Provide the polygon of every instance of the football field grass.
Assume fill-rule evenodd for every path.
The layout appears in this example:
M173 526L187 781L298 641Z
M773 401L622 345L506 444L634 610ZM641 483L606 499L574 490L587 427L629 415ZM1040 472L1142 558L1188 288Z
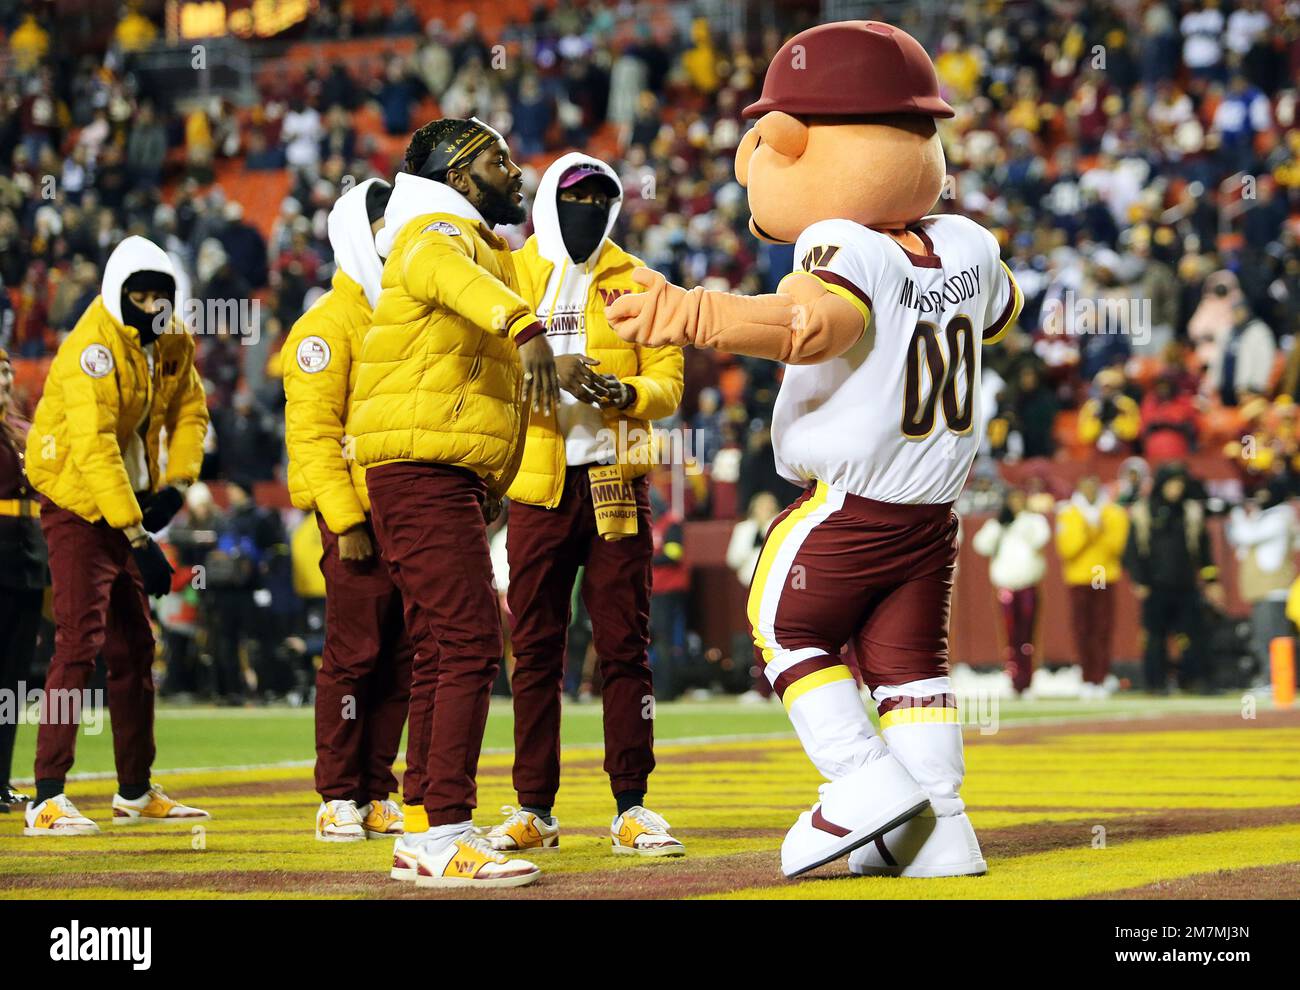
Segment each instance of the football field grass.
M1166 699L1124 697L1102 703L1004 702L978 724L967 717L967 781L963 792L991 870L984 878L924 880L849 877L841 860L793 883L779 875L779 841L797 814L814 800L819 779L801 752L779 704L742 705L729 701L663 704L656 713L657 765L648 803L667 817L689 849L686 858L643 862L610 855L607 834L613 805L602 769L600 706L567 705L564 717L564 782L555 811L562 825L561 849L536 857L545 874L533 887L491 893L495 897L897 898L1300 897L1300 711L1260 710L1245 718L1241 699ZM58 840L24 839L20 814L0 816L0 897L293 898L297 897L402 898L448 897L387 879L390 842L327 845L313 840L312 713L301 709L164 708L159 711L157 778L174 795L212 811L213 819L195 830L184 825L117 828L108 823L112 784L111 729L80 738L72 798L105 828L100 836ZM509 704L493 704L481 767L477 824L495 822L500 805L515 803L510 783L511 726ZM34 727L21 727L15 776L29 774Z

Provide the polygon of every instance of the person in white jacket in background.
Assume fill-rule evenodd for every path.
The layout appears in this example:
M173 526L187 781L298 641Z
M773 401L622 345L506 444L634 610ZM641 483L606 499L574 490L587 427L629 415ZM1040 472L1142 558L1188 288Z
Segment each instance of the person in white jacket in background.
M990 579L995 588L1002 611L1006 634L1004 661L1015 691L1021 695L1028 689L1033 673L1034 634L1038 607L1038 586L1046 572L1046 561L1043 551L1051 539L1051 528L1045 516L1027 509L1025 493L1018 488L1008 492L999 516L988 520L973 538L972 546L977 553L990 558Z
M1234 507L1229 514L1226 536L1230 545L1234 548L1238 562L1238 586L1241 597L1251 605L1251 633L1252 649L1266 676L1270 668L1270 643L1274 638L1292 635L1294 631L1286 613L1287 596L1296 574L1294 549L1300 529L1294 507L1286 501L1286 484L1281 478L1274 478L1243 505Z

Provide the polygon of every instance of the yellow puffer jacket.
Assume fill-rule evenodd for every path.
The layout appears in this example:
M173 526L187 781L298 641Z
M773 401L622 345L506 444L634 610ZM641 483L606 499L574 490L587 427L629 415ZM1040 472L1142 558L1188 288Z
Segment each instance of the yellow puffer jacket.
M605 427L621 440L617 442L625 481L647 474L654 463L649 422L673 414L683 393L683 355L680 347L649 348L625 342L612 331L603 313L607 301L624 292L644 289L630 277L644 263L607 239L593 270L585 317L587 340L586 353L600 362L593 370L601 374L612 374L635 389L636 398L626 410L603 409ZM553 410L548 416L536 411L530 416L522 462L508 493L511 499L552 509L561 501L566 463L565 444ZM555 265L540 254L536 234L514 253L523 295L539 308Z
M381 295L362 348L349 425L357 462L364 466L400 461L433 462L466 468L485 478L495 494L509 485L508 471L520 436L521 367L516 345L541 332L529 304L521 296L509 245L479 221L440 211L421 215L405 223L395 237L383 270ZM394 194L396 200L407 175L399 175Z
M103 288L60 347L54 359L28 435L26 467L31 485L60 506L93 523L103 518L114 528L124 529L141 522L142 514L134 492L194 481L199 475L209 418L202 382L194 366L194 341L178 321L153 344L153 369L135 329L122 324L120 309L121 286L129 275L145 269L174 274L164 252L141 237L130 237L116 249L106 265ZM167 430L166 475L160 478L161 431ZM147 429L137 433L148 407Z
M291 501L299 509L320 511L330 531L339 534L364 523L369 509L363 469L349 454L345 427L359 368L358 355L373 316L364 290L340 268L333 277L331 287L294 325L281 350L281 368L285 391L286 445L289 457L287 479Z
M1128 535L1129 519L1123 508L1108 502L1101 510L1099 526L1091 526L1078 505L1070 504L1061 510L1057 517L1056 546L1061 559L1064 581L1071 586L1092 585L1101 568L1108 586L1119 580L1122 574L1121 561Z

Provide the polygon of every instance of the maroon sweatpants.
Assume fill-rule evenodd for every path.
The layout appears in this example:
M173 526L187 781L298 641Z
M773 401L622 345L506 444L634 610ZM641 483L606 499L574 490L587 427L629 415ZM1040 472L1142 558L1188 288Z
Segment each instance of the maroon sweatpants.
M115 764L119 784L147 783L154 758L154 687L151 670L155 645L143 583L124 534L102 522L92 523L42 497L41 524L49 550L56 632L54 652L47 675L36 749L35 779L65 779L74 762L78 721L67 718L66 691L83 692L92 678L96 656L102 654L107 670L107 700L113 735Z
M358 804L386 799L398 784L392 770L408 709L412 658L411 641L405 632L402 600L380 551L363 561L341 561L338 536L331 532L318 512L323 551L320 564L326 585L326 636L321 665L316 678L316 788L325 801L354 799Z
M1093 588L1090 584L1069 587L1073 632L1085 683L1102 684L1110 670L1115 601L1114 591L1111 587Z
M409 747L426 753L423 801L431 827L470 821L476 802L476 774L488 710L490 690L502 656L502 637L482 508L486 495L484 482L468 470L433 463L397 462L368 468L367 477L375 533L394 580L419 627L410 634L417 646L412 675L416 692L431 679L436 702L428 719L411 719ZM437 650L425 650L420 644L436 639Z
M1033 644L1038 602L1038 587L1031 587L1018 590L998 589L997 594L1002 610L1007 643L1004 649L1004 666L1011 678L1013 688L1020 693L1029 688L1033 672Z
M521 805L552 806L560 783L560 730L562 683L572 592L578 569L586 565L581 593L592 623L593 638L601 674L606 768L614 795L627 790L645 791L653 767L652 677L648 658L650 589L653 542L648 483L643 477L632 482L638 508L638 534L615 541L604 540L597 532L587 466L567 469L561 503L553 510L512 501L507 536L510 577L507 599L514 621L511 640L515 661L512 686L515 717L515 755L513 780Z

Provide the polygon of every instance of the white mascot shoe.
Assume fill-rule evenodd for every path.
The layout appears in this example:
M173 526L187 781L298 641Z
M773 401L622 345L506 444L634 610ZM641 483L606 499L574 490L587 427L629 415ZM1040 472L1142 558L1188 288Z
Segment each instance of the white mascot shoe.
M982 875L988 870L971 822L965 812L952 816L936 817L931 809L926 811L854 851L849 858L849 868L852 873L863 876L894 876L924 878Z
M892 754L886 753L873 761L819 788L820 801L801 815L784 839L781 852L782 870L786 877L792 878L847 854L916 816L930 806L927 794Z

